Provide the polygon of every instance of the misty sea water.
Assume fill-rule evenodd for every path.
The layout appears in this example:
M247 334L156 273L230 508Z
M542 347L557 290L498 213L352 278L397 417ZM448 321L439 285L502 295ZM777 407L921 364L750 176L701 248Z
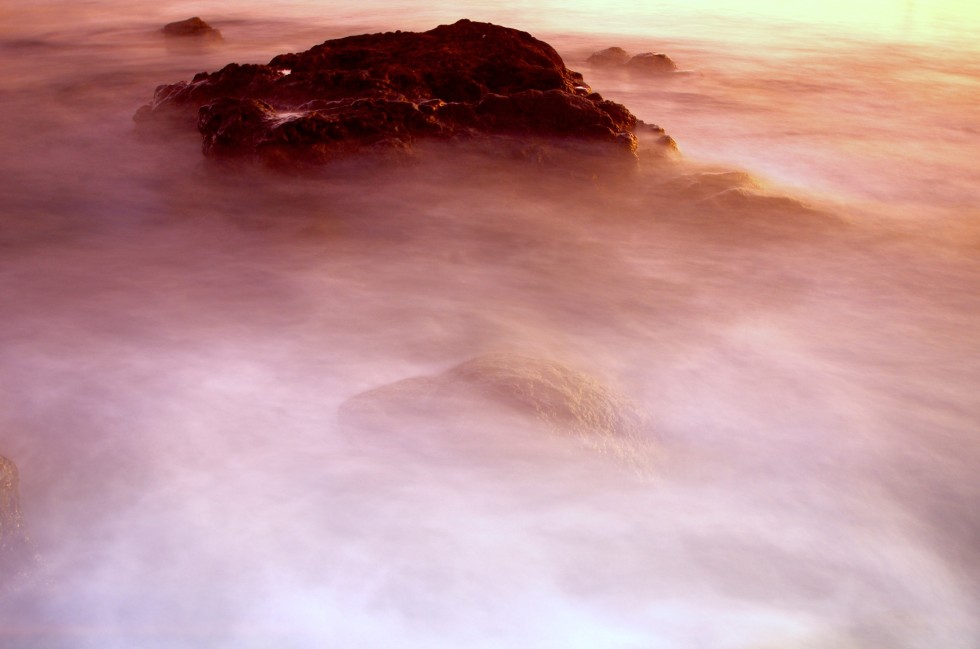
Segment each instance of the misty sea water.
M980 477L980 259L980 49L975 45L980 13L971 3L868 0L799 7L776 2L464 3L176 2L134 7L113 1L42 2L0 9L0 453L20 468L20 508L41 562L34 579L0 581L0 646L15 649L373 647L972 648L980 641ZM571 158L543 165L422 143L412 165L394 167L360 161L297 175L207 160L194 131L156 140L137 137L131 117L159 85L365 31L428 29L463 17L508 25L547 41L597 91L674 136L681 151L666 158L642 143L636 165L588 167ZM589 54L609 46L669 54L680 73L644 78L590 65ZM157 29L194 14L223 31L223 43L201 48L168 46Z

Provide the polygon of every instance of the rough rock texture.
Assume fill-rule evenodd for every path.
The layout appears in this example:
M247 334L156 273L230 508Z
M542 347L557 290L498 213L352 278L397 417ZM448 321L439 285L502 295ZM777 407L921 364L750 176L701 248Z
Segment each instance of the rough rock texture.
M216 72L198 74L190 81L158 87L151 104L140 108L135 117L140 125L168 119L196 118L207 155L256 155L271 161L286 159L321 162L364 148L403 149L419 138L453 138L500 135L527 138L575 138L612 145L612 149L635 152L637 119L629 110L592 92L579 73L568 70L554 48L524 32L491 24L463 20L422 33L394 32L354 36L325 42L305 52L279 55L266 65L230 64Z
M18 472L14 462L0 455L0 584L7 578L25 573L31 569L35 561L33 549L26 535L19 508L18 495Z
M169 23L162 28L162 32L169 37L188 38L208 40L221 40L222 38L220 31L215 29L199 17L193 17L185 20Z
M758 212L774 210L792 214L806 213L815 217L818 213L803 202L794 198L767 192L764 186L748 173L736 171L726 172L699 172L680 176L664 182L664 188L676 195L684 196L699 206L711 207L730 212L741 209L752 210ZM823 219L829 219L830 215L821 215Z
M540 424L553 434L581 443L585 448L637 469L646 469L653 454L645 437L647 422L636 406L589 375L552 360L507 353L496 353L477 357L436 376L410 378L360 394L347 401L341 408L341 420L361 429L380 431L398 436L402 427L412 427L412 417L441 422L463 437L472 435L477 420L481 423L490 412L507 412L526 422L515 432L518 437L526 437L526 430Z
M594 53L587 59L587 63L599 67L618 67L638 72L656 74L663 74L675 72L677 68L676 64L665 54L649 52L641 53L631 57L624 49L617 47L611 47Z

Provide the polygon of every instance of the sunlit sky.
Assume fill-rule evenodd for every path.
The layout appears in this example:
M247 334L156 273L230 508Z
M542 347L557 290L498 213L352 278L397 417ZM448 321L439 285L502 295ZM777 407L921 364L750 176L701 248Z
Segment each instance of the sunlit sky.
M655 30L663 36L698 37L691 31L705 30L712 38L724 31L779 31L778 26L796 25L843 37L904 42L942 42L959 47L980 47L980 0L821 0L817 2L787 2L783 0L599 0L435 0L422 4L400 0L295 0L284 4L305 8L314 14L329 6L331 14L351 9L361 14L377 9L379 19L419 20L426 18L442 21L463 17L491 19L502 15L525 24L528 28L578 32L639 33ZM225 8L242 7L242 0L217 0ZM186 14L201 3L181 2ZM244 4L267 5L259 0L245 0Z
M657 3L674 11L683 11L685 6L694 11L705 10L713 13L748 16L752 14L783 20L815 24L838 25L857 32L871 32L903 39L935 38L968 25L977 26L980 21L980 2L973 0L823 0L817 2L787 2L783 0L753 0L749 2L734 0L700 0L692 3L667 2Z
M829 36L904 42L929 42L980 51L980 0L821 0L817 2L787 2L783 0L578 0L430 0L424 4L406 0L282 0L271 6L266 0L180 0L156 3L119 15L120 0L91 0L81 3L64 0L36 0L31 3L0 5L0 32L4 31L2 23L43 24L51 20L61 22L67 13L86 21L116 21L150 13L166 18L196 15L216 17L248 13L317 16L341 23L370 16L380 25L419 28L464 17L496 21L533 30L570 32L647 33L654 31L662 36L750 39L765 32L768 37L798 37L792 26L810 28Z
M980 41L980 0L821 0L817 2L788 2L784 0L659 0L619 0L613 4L605 0L578 0L574 2L543 0L532 3L519 0L505 0L504 4L518 6L536 4L542 15L591 16L610 15L609 26L617 27L615 31L632 26L647 28L659 26L672 30L675 26L688 29L700 19L704 20L705 27L714 31L718 21L732 20L740 23L783 24L801 24L831 31L838 29L845 35L903 41L934 41L948 38L963 42ZM587 31L608 26L599 18L599 24L579 26ZM461 6L476 6L485 3L470 0Z

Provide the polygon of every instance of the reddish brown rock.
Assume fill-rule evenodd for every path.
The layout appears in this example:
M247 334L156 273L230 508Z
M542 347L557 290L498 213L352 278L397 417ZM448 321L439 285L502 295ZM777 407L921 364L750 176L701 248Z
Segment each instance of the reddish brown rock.
M167 24L162 28L162 32L169 37L187 38L207 40L221 40L222 38L220 31L215 29L199 17L193 17L188 19Z
M632 71L653 74L663 74L675 72L677 68L676 63L665 54L646 52L631 56L624 49L617 47L611 47L594 53L587 59L587 63L597 67L623 68Z
M616 66L625 64L631 57L625 50L619 47L610 47L592 54L587 60L587 63L598 66Z
M628 68L642 72L659 73L667 73L676 71L677 66L667 55L658 53L646 52L632 57L626 64Z
M196 119L208 155L255 155L268 160L297 159L319 163L353 151L380 146L405 148L419 138L460 138L498 136L575 139L609 143L611 150L635 151L637 119L625 107L591 92L579 73L568 70L553 47L521 31L490 24L463 20L422 33L392 32L354 36L325 42L305 52L279 55L265 65L230 64L213 73L200 73L190 81L158 87L152 102L138 111L136 119L142 126L174 118L191 124Z

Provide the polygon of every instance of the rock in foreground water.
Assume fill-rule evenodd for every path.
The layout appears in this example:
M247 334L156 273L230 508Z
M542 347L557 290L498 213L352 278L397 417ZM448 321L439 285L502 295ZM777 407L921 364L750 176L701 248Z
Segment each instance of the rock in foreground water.
M554 48L524 32L491 24L463 20L425 32L392 32L362 35L327 41L305 52L279 55L265 65L230 64L216 72L197 74L192 81L159 86L151 103L137 111L136 122L146 125L161 120L197 120L205 153L214 156L254 155L269 161L294 160L319 163L363 149L404 150L419 138L452 139L497 137L577 139L608 144L612 150L635 152L637 119L627 108L593 93L579 73L568 70Z
M592 376L554 360L507 353L494 353L480 356L456 366L439 375L409 378L362 393L345 402L341 409L341 420L350 428L382 434L390 445L408 439L422 447L428 440L417 440L413 432L445 428L443 442L449 446L459 439L476 455L492 454L492 445L518 445L526 443L535 430L546 430L554 443L577 446L631 468L646 470L654 454L648 441L647 419L634 404ZM496 415L502 415L498 427L507 431L501 437L485 424ZM483 440L472 439L480 429L488 438Z
M16 465L7 458L0 456L0 585L11 578L29 571L34 566L35 558L33 550L25 531L19 507L18 484L18 473Z

